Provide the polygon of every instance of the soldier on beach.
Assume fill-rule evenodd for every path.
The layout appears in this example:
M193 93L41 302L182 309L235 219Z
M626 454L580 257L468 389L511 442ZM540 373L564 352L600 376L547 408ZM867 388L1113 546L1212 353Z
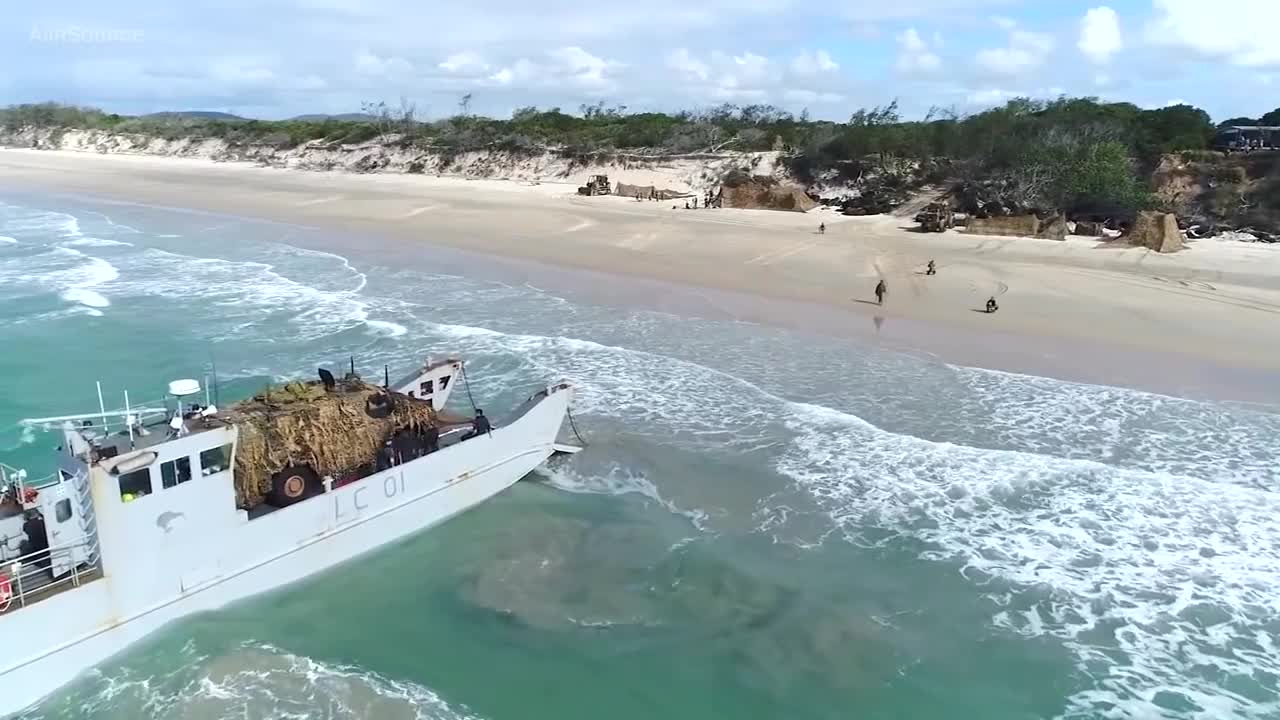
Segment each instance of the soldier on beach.
M877 304L882 306L884 297L887 293L887 286L884 280L882 278L877 284L874 291L877 298Z

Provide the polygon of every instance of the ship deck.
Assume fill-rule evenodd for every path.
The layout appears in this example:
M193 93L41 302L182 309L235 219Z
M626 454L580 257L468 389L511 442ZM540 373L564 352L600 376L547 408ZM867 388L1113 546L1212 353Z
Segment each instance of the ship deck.
M0 609L0 616L11 614L19 611L24 608L43 601L103 577L103 572L99 566L80 568L57 580L53 580L45 569L23 570L21 585L17 579L10 579L13 596L7 608Z

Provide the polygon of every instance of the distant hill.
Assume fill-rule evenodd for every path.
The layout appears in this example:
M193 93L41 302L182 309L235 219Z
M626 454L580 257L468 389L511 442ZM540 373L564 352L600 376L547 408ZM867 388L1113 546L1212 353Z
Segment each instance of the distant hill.
M317 122L328 120L356 122L362 122L373 121L377 119L376 117L365 113L344 113L340 114L306 114L293 117L289 120Z
M245 120L245 118L229 113L214 111L165 111L148 114L143 116L149 118L176 118L181 119L185 118L223 120Z

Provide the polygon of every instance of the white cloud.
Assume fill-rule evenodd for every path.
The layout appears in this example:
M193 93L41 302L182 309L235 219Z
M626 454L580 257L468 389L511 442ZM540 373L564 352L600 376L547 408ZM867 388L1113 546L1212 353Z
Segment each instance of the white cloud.
M1205 2L1201 0L1153 0L1155 17L1148 29L1148 39L1154 43L1187 50L1206 58L1219 59L1244 67L1280 67L1280 42L1276 41L1275 28L1280 27L1280 3L1275 0L1235 0L1228 4Z
M1058 98L1064 94L1064 89L1060 87L1039 88L1031 91L1021 90L1013 90L997 87L965 91L965 104L981 107L990 107L1002 105L1013 99L1023 97L1027 98L1050 99Z
M503 68L489 76L489 80L500 85L509 85L515 77L515 71L511 68Z
M1053 37L1046 34L1016 29L1009 30L1009 44L1005 47L980 50L976 57L977 64L983 69L992 73L1003 75L1016 75L1026 73L1040 67L1054 47Z
M792 71L798 75L808 76L837 71L839 66L824 49L811 53L806 51L801 53L792 60L791 67Z
M567 46L544 52L545 59L538 61L523 57L487 76L488 82L500 86L533 89L551 87L564 87L594 95L613 90L616 86L614 74L625 66L619 62L598 57L577 46Z
M550 51L548 54L559 70L561 75L573 82L585 87L606 87L612 82L607 76L612 71L622 67L622 63L597 57L576 46L569 46Z
M967 104L982 106L991 106L1000 105L1014 98L1024 94L997 88L991 88L970 92L966 97Z
M758 81L764 78L771 70L769 59L763 56L748 52L731 57L734 71L728 74L733 77L752 82Z
M357 53L355 60L355 67L357 72L362 75L378 78L399 75L405 75L412 72L414 66L406 60L398 57L383 57L366 50Z
M1087 11L1082 20L1077 47L1091 61L1098 64L1107 64L1113 55L1123 48L1123 39L1118 15L1111 7L1101 6Z
M739 55L730 55L718 52L712 53L710 63L712 70L709 86L702 89L714 99L731 102L764 102L768 97L770 88L777 86L779 79L778 68L766 57L747 51Z
M837 93L827 92L819 92L811 90L795 89L789 89L783 92L783 98L786 102L803 105L818 104L826 104L842 102L845 97Z
M937 70L941 65L941 59L920 36L916 29L912 26L897 37L898 53L896 66L900 72L909 73L928 73ZM935 45L941 45L941 37L935 37Z
M486 72L490 67L478 53L471 51L464 51L450 55L436 66L440 69L455 74L477 74Z
M668 54L666 60L667 67L679 73L701 81L706 81L710 76L710 69L708 65L692 56L687 48L679 48Z
M0 47L0 66L23 70L0 75L5 102L59 101L102 105L115 112L142 112L178 108L257 110L265 117L357 110L364 100L407 96L421 107L450 110L456 96L474 91L473 111L497 116L524 105L573 107L602 97L648 111L702 106L723 101L785 103L795 112L808 103L837 119L857 105L882 104L900 94L908 117L924 113L945 80L956 85L953 101L991 89L1025 89L1059 84L1072 93L1093 94L1104 91L1098 76L1107 75L1109 95L1141 87L1149 101L1181 95L1223 116L1255 113L1256 91L1280 88L1280 43L1273 43L1264 28L1280 26L1280 0L1238 0L1206 9L1204 0L1154 0L1137 3L1152 12L1149 24L1136 6L1112 0L1073 3L1065 21L1038 12L1049 0L904 0L840 3L817 16L799 0L719 0L597 4L585 13L580 2L503 0L434 4L413 0L131 0L124 15L89 0L60 0L55 3L6 3L5 21L15 30ZM62 17L90 31L106 29L141 33L142 42L72 44L27 39L28 28L56 34ZM854 33L880 37L858 48L868 67L893 66L895 73L850 79L856 69L840 48L813 40L838 27L855 43ZM1119 42L1099 42L1085 26L1106 5L1121 13ZM964 18L977 18L990 38L955 57ZM446 28L448 32L422 33L424 27ZM1268 88L1258 75L1276 78Z
M666 67L673 71L680 94L702 104L708 101L742 103L769 102L783 102L796 106L837 103L845 100L840 85L839 65L824 51L806 51L788 60L771 58L749 51L738 53L711 52L704 56L698 56L686 49L679 49L668 54L665 61Z

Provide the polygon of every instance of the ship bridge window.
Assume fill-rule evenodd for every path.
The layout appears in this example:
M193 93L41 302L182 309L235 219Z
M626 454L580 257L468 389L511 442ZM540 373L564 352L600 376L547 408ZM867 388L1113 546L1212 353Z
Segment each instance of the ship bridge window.
M129 502L146 495L150 494L152 489L151 482L150 468L145 468L128 473L119 476L119 483L122 502Z
M55 516L56 522L61 523L65 522L71 519L72 515L72 511L70 499L65 498L55 503Z
M209 475L229 469L232 456L232 444L227 444L200 452L200 466L202 475Z
M163 463L161 466L162 487L166 489L188 481L192 478L190 457L181 457L168 462Z

